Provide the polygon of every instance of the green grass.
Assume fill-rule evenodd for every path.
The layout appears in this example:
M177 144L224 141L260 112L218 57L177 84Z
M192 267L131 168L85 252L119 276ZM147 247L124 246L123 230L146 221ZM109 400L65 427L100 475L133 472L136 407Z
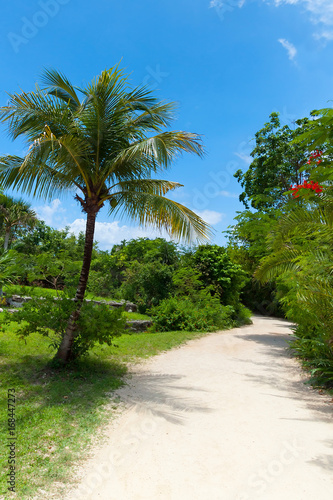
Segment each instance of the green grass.
M89 447L92 438L100 427L112 418L113 410L105 405L110 402L109 394L123 384L122 379L127 370L126 363L139 361L203 335L202 333L178 332L126 334L114 340L118 347L96 346L89 355L73 366L60 370L51 369L47 364L52 358L55 352L48 347L48 339L34 333L25 342L18 339L15 333L16 325L12 322L7 331L0 330L0 401L3 417L0 432L1 461L0 499L14 498L7 491L6 477L8 466L6 461L8 432L6 419L7 398L8 388L15 388L17 397L16 405L17 457L17 498L25 500L33 497L43 499L44 495L37 490L42 489L48 491L56 490L60 499L62 486L68 489L68 482L73 479L71 475L72 467ZM3 315L0 313L0 326Z

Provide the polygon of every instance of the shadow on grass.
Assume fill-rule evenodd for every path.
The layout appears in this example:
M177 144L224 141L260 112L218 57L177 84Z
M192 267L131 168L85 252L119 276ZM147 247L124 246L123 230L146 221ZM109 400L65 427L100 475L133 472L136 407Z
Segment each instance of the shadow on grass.
M9 388L15 388L15 432L17 436L17 459L23 472L19 474L17 485L17 496L22 499L34 497L39 488L48 489L50 484L54 481L64 486L71 477L72 466L81 456L83 451L87 449L98 427L113 416L113 406L110 407L110 393L124 384L123 377L127 370L124 364L90 355L81 360L62 368L54 369L49 364L53 354L47 347L44 339L34 341L25 345L5 335L0 344L0 406L7 409L7 393ZM0 496L6 493L7 486L6 482L7 462L1 465ZM8 435L7 422L3 419L0 439L2 448L6 445ZM25 354L33 351L41 351L41 354Z
M65 367L53 368L49 360L43 355L31 356L27 355L16 361L2 360L0 367L0 377L2 384L8 387L18 387L20 404L30 399L34 392L40 401L39 411L43 411L43 406L60 405L65 404L70 411L72 406L76 414L86 411L87 407L91 408L102 403L101 399L105 400L105 393L114 390L123 385L122 377L127 371L126 366L118 362L98 359L88 357L70 364ZM29 389L24 392L24 388Z

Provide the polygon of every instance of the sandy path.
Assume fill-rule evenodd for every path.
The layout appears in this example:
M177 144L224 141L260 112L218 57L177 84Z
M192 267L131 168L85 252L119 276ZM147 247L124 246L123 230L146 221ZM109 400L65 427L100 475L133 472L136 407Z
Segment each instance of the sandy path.
M124 412L108 427L106 441L85 464L80 471L80 484L68 494L68 499L97 500L316 500L332 500L333 493L333 405L326 396L322 396L301 383L303 379L297 362L290 358L286 350L286 341L290 339L289 323L271 318L254 318L254 324L240 329L212 334L204 338L192 341L180 348L162 354L135 368L127 386L117 392L126 406Z

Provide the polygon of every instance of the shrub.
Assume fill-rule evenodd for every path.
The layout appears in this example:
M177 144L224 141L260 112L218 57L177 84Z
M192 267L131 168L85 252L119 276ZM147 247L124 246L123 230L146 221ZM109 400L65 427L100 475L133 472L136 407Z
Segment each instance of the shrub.
M183 330L188 331L215 331L219 329L225 329L230 328L235 325L232 317L235 312L232 306L222 306L217 298L211 296L203 291L197 298L195 302L190 298L178 296L162 300L159 305L151 308L149 312L154 324L150 331L179 331Z
M8 323L12 321L17 322L20 326L17 332L20 338L24 339L34 332L38 333L50 339L50 346L57 349L65 333L68 320L71 314L76 308L76 303L63 295L61 298L49 297L41 299L36 297L25 303L23 307L16 312L12 314L7 313L5 323ZM123 311L119 308L114 310L103 304L96 304L84 302L82 306L79 318L73 346L73 359L77 358L85 354L97 343L112 345L113 338L119 336L125 332L125 328L126 320L123 316Z
M158 261L145 263L134 261L125 272L125 280L118 293L125 299L131 301L137 304L140 313L146 313L148 308L156 305L162 300L167 298L173 286L172 283L173 267Z
M309 382L315 386L323 386L329 388L333 388L333 345L327 342L327 336L321 328L298 326L295 330L295 338L290 344L291 347L296 354L301 358L303 366L310 371L311 377Z
M238 305L240 301L240 294L248 279L246 273L241 266L231 261L226 249L217 245L201 245L196 250L192 258L195 269L200 273L200 278L206 287L212 286L216 294L218 294L220 301L223 305L231 305L234 307Z

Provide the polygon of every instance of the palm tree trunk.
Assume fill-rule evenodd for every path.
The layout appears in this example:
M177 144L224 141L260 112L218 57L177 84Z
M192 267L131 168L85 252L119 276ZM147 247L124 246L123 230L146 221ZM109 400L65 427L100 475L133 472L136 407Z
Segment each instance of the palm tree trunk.
M74 301L77 302L77 308L71 315L69 319L66 331L56 354L55 358L65 363L69 361L72 357L72 348L75 334L75 330L77 326L76 323L79 316L87 285L92 256L94 234L97 211L91 211L87 213L84 254L83 261L79 282Z
M10 230L6 230L5 234L4 245L4 250L6 251L8 250L10 234Z

